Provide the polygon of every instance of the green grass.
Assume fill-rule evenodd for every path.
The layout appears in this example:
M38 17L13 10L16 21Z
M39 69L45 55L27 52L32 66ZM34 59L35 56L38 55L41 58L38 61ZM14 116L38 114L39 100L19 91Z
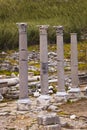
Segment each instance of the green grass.
M35 0L0 0L0 50L3 49L10 49L17 48L18 46L18 31L16 23L19 22L27 22L28 24L28 45L34 44L38 44L39 42L39 36L38 27L37 29L36 25L46 24L51 26L49 30L48 31L49 43L55 43L55 32L52 28L53 25L63 25L64 27L64 38L65 42L69 42L70 37L69 34L71 32L77 32L78 34L78 39L81 40L81 35L82 33L86 33L87 23L87 0L68 0L67 2L64 0Z
M5 75L10 76L12 72L10 71L4 70L0 70L0 75Z

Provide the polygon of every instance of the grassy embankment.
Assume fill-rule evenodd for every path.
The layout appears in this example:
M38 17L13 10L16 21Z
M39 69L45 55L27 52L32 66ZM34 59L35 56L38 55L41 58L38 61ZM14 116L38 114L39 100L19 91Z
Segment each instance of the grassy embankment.
M78 39L80 40L81 37L80 36L81 32L86 32L87 26L87 0L68 0L67 2L64 0L35 0L37 1L31 0L0 0L0 50L3 49L13 49L17 47L18 45L18 32L16 23L19 22L27 22L28 24L28 45L34 44L38 44L39 42L38 27L37 29L36 25L46 24L51 26L48 31L49 35L48 40L49 38L49 43L54 43L55 41L55 30L51 27L54 25L63 25L64 27L64 40L65 42L69 42L70 32L77 32L78 34Z

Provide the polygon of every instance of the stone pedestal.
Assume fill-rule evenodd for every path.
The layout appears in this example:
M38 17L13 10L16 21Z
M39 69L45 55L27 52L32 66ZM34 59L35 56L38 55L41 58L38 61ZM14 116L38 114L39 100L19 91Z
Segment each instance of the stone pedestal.
M28 59L27 44L27 24L25 23L18 23L19 33L19 82L20 88L19 86L20 94L19 95L18 108L19 106L18 110L22 110L21 107L22 105L23 107L23 111L24 109L24 105L25 107L25 111L26 109L26 107L29 103L28 96ZM25 105L26 103L27 105Z
M72 89L68 90L69 95L69 99L80 99L81 97L81 92L80 88L70 88Z
M62 103L67 102L69 94L68 96L68 93L64 92L57 92L55 95L55 102L58 103Z
M38 119L38 122L39 130L61 130L60 119L59 118L56 114L52 113L48 114L42 115L39 115L37 121Z
M37 99L37 104L43 107L46 106L48 106L51 100L51 97L48 95L40 95Z
M31 106L31 101L27 98L25 99L19 99L17 103L17 110L22 111L29 111Z

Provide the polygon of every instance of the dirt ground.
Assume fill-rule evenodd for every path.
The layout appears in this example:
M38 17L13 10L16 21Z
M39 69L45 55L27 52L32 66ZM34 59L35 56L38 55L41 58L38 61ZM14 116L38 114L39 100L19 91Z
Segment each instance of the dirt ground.
M60 106L61 109L64 113L69 114L74 114L78 116L84 116L85 118L85 115L87 119L87 99L82 99L76 102L70 103L68 103L64 104Z
M66 130L67 129L68 130L72 129L77 130L87 130L87 99L82 99L76 102L70 103L68 103L64 104L60 106L60 109L61 111L59 115L60 115L60 118L62 114L62 118L61 121L63 118L64 123L66 119L67 124L66 122L66 125L61 129ZM75 119L71 119L72 114L73 115L75 116Z

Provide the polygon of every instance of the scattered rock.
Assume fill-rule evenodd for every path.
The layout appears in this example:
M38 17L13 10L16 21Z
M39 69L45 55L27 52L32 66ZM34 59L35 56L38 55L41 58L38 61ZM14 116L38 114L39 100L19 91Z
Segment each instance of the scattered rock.
M54 112L58 110L58 107L53 105L51 105L48 107L48 111L50 111Z
M39 97L40 95L41 94L37 91L35 92L34 93L34 97Z
M74 120L76 117L76 115L72 115L71 114L70 119Z

